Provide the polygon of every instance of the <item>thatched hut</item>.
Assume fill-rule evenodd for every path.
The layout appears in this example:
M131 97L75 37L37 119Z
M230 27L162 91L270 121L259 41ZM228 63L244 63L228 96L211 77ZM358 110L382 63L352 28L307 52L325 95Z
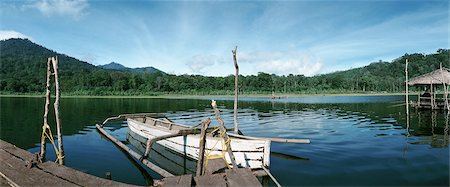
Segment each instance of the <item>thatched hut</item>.
M432 72L415 77L407 81L407 85L412 86L421 87L425 88L425 92L421 93L419 92L417 103L416 101L411 102L411 106L418 108L443 109L448 110L450 109L448 97L448 87L450 84L450 70L446 68L442 68L432 71ZM438 94L439 88L443 88L441 94ZM439 95L443 95L439 97Z

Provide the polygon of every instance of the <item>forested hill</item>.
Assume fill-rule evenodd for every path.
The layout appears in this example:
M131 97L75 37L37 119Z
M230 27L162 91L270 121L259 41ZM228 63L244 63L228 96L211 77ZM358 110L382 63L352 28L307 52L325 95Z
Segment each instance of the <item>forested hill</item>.
M60 82L63 94L86 95L152 95L166 93L195 94L233 94L234 88L234 76L220 77L211 77L195 75L171 75L158 71L154 72L144 71L138 73L130 71L114 70L94 66L63 54L59 54L36 44L26 39L10 39L0 41L0 92L5 93L43 93L45 88L46 64L48 57L57 55L60 63ZM411 62L409 68L410 78L439 68L440 62L445 67L450 67L449 61L450 51L446 49L440 49L435 53L426 55L422 54L407 54L390 62L376 62L364 67L311 77L300 75L281 76L264 73L248 76L240 76L239 81L241 94L268 93L347 93L384 92L399 92L404 90L404 65L406 57Z
M166 73L162 71L151 66L149 67L134 68L130 68L126 67L121 64L115 62L111 62L111 63L103 65L101 65L97 66L104 69L117 70L124 71L128 71L132 73L155 73L159 72L164 74Z

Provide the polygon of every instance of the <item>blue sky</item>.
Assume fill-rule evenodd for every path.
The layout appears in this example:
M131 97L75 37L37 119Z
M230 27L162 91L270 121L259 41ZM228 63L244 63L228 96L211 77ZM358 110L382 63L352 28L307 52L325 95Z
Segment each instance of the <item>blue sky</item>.
M231 50L238 45L237 56L241 74L248 75L260 72L274 73L279 75L296 74L303 74L308 76L359 67L381 60L390 61L407 53L434 53L440 48L449 48L449 0L431 1L408 0L398 1L374 1L370 0L356 1L169 1L155 1L133 0L129 1L83 0L62 0L10 1L0 1L0 39L15 37L26 37L39 44L56 51L86 61L95 65L104 64L114 61L129 67L140 67L153 66L166 72L177 74L197 74L213 76L223 76L234 74Z

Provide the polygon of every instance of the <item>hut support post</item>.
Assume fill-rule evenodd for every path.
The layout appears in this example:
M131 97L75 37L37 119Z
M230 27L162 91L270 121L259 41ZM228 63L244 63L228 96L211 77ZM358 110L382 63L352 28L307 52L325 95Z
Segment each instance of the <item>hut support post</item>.
M63 147L62 130L60 117L59 113L60 93L59 83L58 72L58 61L57 57L52 57L52 62L54 74L55 84L55 88L56 96L54 104L55 115L57 128L58 144L58 149L59 153L58 158L58 163L61 165L65 164L64 163L64 151Z
M431 106L431 109L434 109L435 105L435 96L432 83L430 83L430 88L431 92L430 96L431 94L431 101L430 99L431 104L430 102Z
M235 69L236 69L235 76L235 90L234 107L234 133L237 134L238 134L238 122L237 118L238 112L237 114L238 98L238 84L239 68L237 62L236 56L237 46L236 46L234 50L232 50L233 57Z
M409 116L409 98L408 93L409 95L408 84L408 59L406 59L405 72L405 77L406 81L404 82L406 82L405 90L406 98L405 96L406 104L406 115Z

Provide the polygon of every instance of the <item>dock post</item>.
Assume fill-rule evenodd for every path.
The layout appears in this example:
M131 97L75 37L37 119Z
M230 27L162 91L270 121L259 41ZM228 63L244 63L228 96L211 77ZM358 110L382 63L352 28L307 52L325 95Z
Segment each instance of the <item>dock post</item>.
M46 99L44 108L43 123L42 130L45 131L46 131L48 124L48 114L50 102L50 89L51 81L50 83L51 75L51 58L48 58L47 65L46 87ZM46 153L46 139L44 135L42 135L41 138L41 148L39 156L39 160L40 162L44 162Z
M62 130L60 117L59 113L60 93L59 81L58 74L58 61L57 57L52 57L53 73L54 71L55 87L56 97L55 99L54 106L57 130L58 144L58 149L59 155L57 155L58 157L58 163L61 165L65 164L64 163L64 153L62 135Z
M236 69L235 78L235 90L234 107L234 133L237 134L238 134L239 130L238 129L238 122L237 118L238 112L237 114L238 98L238 89L239 91L238 84L239 68L238 66L236 57L237 45L234 50L232 50L233 57L235 69Z

